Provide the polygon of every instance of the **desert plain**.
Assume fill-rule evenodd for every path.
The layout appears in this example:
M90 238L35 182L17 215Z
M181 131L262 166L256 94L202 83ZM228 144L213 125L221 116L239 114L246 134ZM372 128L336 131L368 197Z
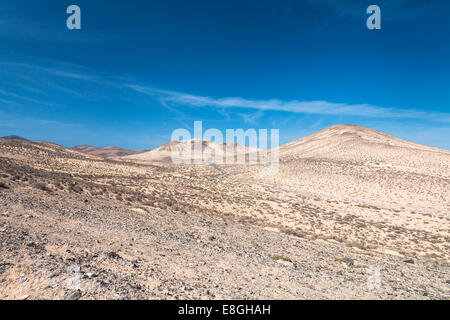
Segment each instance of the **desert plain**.
M19 139L0 139L0 299L336 299L450 299L450 151L412 143L366 127L351 125L336 125L280 147L278 172L272 175L264 174L265 165L223 164L223 173L208 163L193 165L173 164L167 159L174 142L151 151L131 152L120 149L100 150L86 146L70 149L48 142L35 142Z

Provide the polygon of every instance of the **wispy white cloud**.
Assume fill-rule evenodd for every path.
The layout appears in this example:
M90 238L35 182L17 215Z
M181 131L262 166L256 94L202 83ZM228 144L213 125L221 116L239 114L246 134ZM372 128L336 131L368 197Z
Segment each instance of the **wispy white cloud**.
M6 61L0 61L0 98L14 100L18 103L30 102L36 104L55 106L70 102L73 99L95 101L105 101L108 97L100 93L106 88L120 88L125 81L131 80L104 74L86 67L69 63L38 59L27 57L28 62Z
M7 99L4 99L0 98L0 104L8 105L13 106L19 105L15 102Z
M61 64L44 67L26 63L1 63L1 65L19 68L26 68L35 70L40 74L47 74L52 77L57 77L95 83L101 86L127 87L135 91L152 97L160 102L162 106L178 115L182 118L187 116L176 106L209 107L217 108L219 112L226 113L227 109L237 108L258 110L255 114L243 113L237 113L246 123L254 123L263 115L264 111L278 111L290 113L296 113L337 116L357 116L371 118L421 119L438 122L450 122L450 114L410 109L389 108L365 103L353 104L327 101L323 100L306 101L296 100L285 101L279 99L259 100L236 97L215 98L174 91L158 89L147 85L138 84L132 77L123 78L99 74L93 70L80 66L68 64ZM59 92L65 88L67 92L71 89L64 87L54 88ZM48 89L53 86L47 83Z
M21 100L23 100L37 104L43 105L56 106L57 106L57 104L49 103L48 102L36 99L26 96L17 94L13 92L6 91L2 89L0 89L0 95L7 96ZM0 100L1 101L6 102L9 100L1 99ZM8 103L11 104L11 103L12 102Z
M52 91L80 98L77 92L73 92L67 85L53 80L57 78L86 82L86 90L81 98L86 99L90 96L101 99L105 97L98 97L92 85L105 86L118 88L127 87L135 91L152 97L161 103L161 105L181 118L187 117L177 106L203 107L212 107L223 113L231 109L250 109L257 110L257 113L242 112L237 114L247 123L255 123L267 111L277 111L289 113L297 113L336 116L356 116L374 119L378 118L419 119L437 122L450 122L450 113L434 112L421 110L393 108L380 106L364 103L354 104L321 100L308 101L296 100L287 101L278 99L258 100L239 97L230 97L216 98L174 91L157 89L151 86L140 84L131 77L120 77L102 74L81 66L63 63L45 65L30 63L4 62L0 64L5 67L3 72L7 69L20 75L24 73L19 71L24 68L36 71L33 73L25 73L34 80L38 77L41 83L46 81L45 86L47 92ZM0 95L7 97L26 100L37 103L42 102L23 94L19 95L13 92L0 89Z
M25 68L32 69L39 72L43 72L48 74L54 76L65 78L69 78L88 81L92 81L97 79L96 77L80 70L75 70L82 67L71 65L65 64L61 64L57 67L44 67L38 66L34 64L24 63L9 62L5 62L0 64L1 65L6 67Z
M323 115L358 116L372 118L385 118L424 119L432 121L445 122L450 122L450 114L446 113L438 113L408 109L409 110L383 107L363 103L359 104L336 103L321 100L313 101L303 101L297 100L285 101L277 99L263 100L255 100L236 97L214 98L158 89L140 85L131 84L127 86L136 91L153 97L162 103L170 103L195 107L239 108L249 109L278 111L294 113L316 114Z

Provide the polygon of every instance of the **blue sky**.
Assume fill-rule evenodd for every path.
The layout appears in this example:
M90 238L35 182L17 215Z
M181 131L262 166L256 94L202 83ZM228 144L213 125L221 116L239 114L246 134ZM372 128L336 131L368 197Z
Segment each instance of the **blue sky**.
M448 19L450 8L448 1L334 1L330 0L288 1L277 0L155 1L128 0L122 1L0 0L0 136L16 134L35 140L48 140L67 146L86 144L141 149L153 148L168 141L173 130L180 128L192 129L194 120L202 120L204 128L232 129L243 128L279 128L281 144L334 124L349 123L364 125L416 142L450 149L450 26ZM82 29L70 31L66 27L66 8L72 4L80 5L82 14ZM381 7L382 30L366 29L366 9L371 3Z

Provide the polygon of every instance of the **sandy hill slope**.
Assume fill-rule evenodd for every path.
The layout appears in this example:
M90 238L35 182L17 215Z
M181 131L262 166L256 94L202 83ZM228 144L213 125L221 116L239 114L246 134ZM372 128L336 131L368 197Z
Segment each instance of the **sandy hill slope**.
M87 145L78 145L80 146L75 146L71 148L70 149L81 152L98 156L103 157L121 157L138 154L148 151L146 150L128 150L117 147L98 147Z
M337 161L344 161L356 163L369 167L394 168L400 170L421 173L432 174L450 179L450 151L433 147L413 143L373 129L355 125L336 125L317 132L308 136L280 147L280 159L288 161L310 158Z
M308 230L317 234L347 233L342 230L348 230L346 238L359 243L380 243L398 252L400 247L411 247L413 242L419 243L424 230L429 233L430 245L424 254L432 255L444 249L443 244L448 241L447 234L441 227L448 224L450 217L450 151L412 143L366 127L351 125L336 125L280 147L280 164L278 173L270 177L259 177L257 167L253 171L254 181L271 187L281 194L303 197L325 210L323 213L317 213L312 221L305 218L303 214L285 214L283 218L284 224L303 231ZM433 228L426 217L436 219ZM443 236L439 241L431 240L439 234ZM379 230L375 233L368 232L366 228ZM400 230L408 230L404 239Z
M153 150L139 154L128 156L124 158L131 159L149 161L170 161L173 157L180 160L185 159L193 160L198 159L202 159L205 161L219 157L222 159L227 155L227 148L231 148L233 156L242 155L246 155L251 152L256 152L257 149L248 147L235 143L234 144L218 143L207 140L195 139L180 141L171 141Z
M382 155L383 151L395 152L401 149L404 151L410 150L415 152L420 151L433 152L450 155L450 151L414 143L393 136L386 133L362 126L356 125L342 124L344 125L335 125L324 129L300 139L284 145L280 149L280 154L285 155L295 155L304 157L319 156L337 158L335 157L351 158L363 157L373 154L380 154L386 158L392 155L388 152Z

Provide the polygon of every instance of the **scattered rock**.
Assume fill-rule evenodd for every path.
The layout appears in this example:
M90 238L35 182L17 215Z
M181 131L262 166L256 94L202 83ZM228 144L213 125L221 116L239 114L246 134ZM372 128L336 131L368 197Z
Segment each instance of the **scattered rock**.
M28 247L33 248L39 251L45 250L45 248L42 244L38 244L34 242L29 242L31 243L27 243L27 245Z
M354 264L354 260L350 258L347 257L343 259L345 263L346 263L350 266L353 266Z
M349 266L353 266L354 264L354 260L350 258L346 257L342 258L339 258L335 259L335 261L347 264Z
M82 297L82 293L80 289L72 291L69 292L65 295L64 300L78 300Z
M413 264L415 263L413 259L408 259L403 261L406 263Z
M20 282L21 284L26 282L27 280L27 278L22 278L19 280L19 284Z
M111 252L107 253L107 255L109 258L116 259L121 259L120 255L115 252Z
M26 300L30 297L29 296L28 294L21 296L16 299L18 300Z
M111 251L113 252L108 252L106 255L109 257L107 258L116 259L122 259L122 258L117 252Z
M7 271L3 268L0 268L0 275L6 272Z
M0 262L0 267L11 266L12 264L13 263L6 262L2 262L1 264Z
M213 241L216 240L216 237L212 236L210 238L209 236L209 241Z
M98 281L101 286L106 287L110 284L110 281L108 280L100 280Z

